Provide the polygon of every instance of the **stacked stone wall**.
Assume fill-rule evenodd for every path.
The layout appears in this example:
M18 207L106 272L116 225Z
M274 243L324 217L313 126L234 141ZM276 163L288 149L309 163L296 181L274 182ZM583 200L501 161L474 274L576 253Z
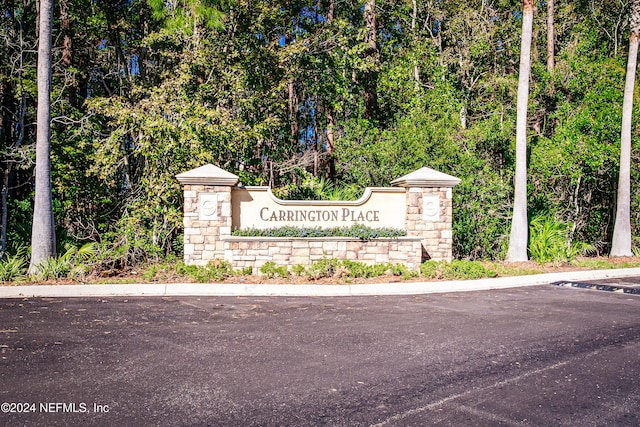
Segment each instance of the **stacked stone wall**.
M184 188L184 259L186 264L205 265L211 260L222 258L225 250L224 238L231 236L231 186L192 185L186 184ZM205 200L208 196L209 200Z
M452 202L452 189L439 187L433 188L413 187L407 189L407 214L405 224L407 235L420 237L425 252L423 261L427 259L442 260L451 260L453 243L452 226L453 213ZM430 211L433 202L438 202L437 210Z
M388 263L395 264L404 264L410 269L418 269L422 258L421 240L417 238L404 237L398 238L385 238L370 240L363 240L351 238L285 238L231 237L225 239L224 259L236 268L252 267L256 273L267 262L273 262L277 265L293 266L298 265L308 266L323 258L345 259L362 262L369 265Z

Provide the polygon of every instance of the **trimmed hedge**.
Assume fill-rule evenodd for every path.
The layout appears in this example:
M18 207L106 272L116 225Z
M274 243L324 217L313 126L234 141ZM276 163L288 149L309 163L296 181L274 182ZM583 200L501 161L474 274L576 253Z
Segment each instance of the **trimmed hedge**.
M246 229L237 229L232 232L233 236L256 237L294 237L299 238L322 237L350 237L368 240L379 238L394 238L406 236L406 231L392 228L373 228L362 225L355 224L349 227L341 227L323 228L317 227L309 228L288 226L266 229L256 229L252 228Z

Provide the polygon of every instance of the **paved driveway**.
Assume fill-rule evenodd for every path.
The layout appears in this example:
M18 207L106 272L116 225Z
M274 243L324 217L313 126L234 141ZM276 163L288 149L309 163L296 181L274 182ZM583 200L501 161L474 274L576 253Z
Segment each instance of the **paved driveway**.
M0 425L194 425L231 426L494 425L640 425L640 296L548 285L539 287L477 292L386 297L259 298L205 297L55 299L0 300L0 403Z

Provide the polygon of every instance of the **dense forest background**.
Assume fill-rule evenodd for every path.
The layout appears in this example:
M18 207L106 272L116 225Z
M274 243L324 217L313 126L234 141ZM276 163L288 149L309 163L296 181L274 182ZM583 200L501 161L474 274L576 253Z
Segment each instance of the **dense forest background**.
M362 186L388 186L390 181L425 165L463 179L454 190L454 256L469 259L502 259L506 251L513 199L514 148L522 2L513 0L295 1L128 0L124 1L62 0L54 2L52 110L52 180L58 244L95 241L129 263L181 252L182 214L181 188L174 175L210 162L240 176L244 185L272 185L282 198L359 196ZM620 0L555 0L554 67L547 66L547 3L543 0L535 4L528 131L528 205L530 221L564 228L567 241L591 244L599 254L608 254L615 215L623 92L629 35L627 2ZM3 0L0 18L0 176L2 191L2 251L29 246L33 204L36 97L37 3L33 0ZM634 247L639 248L640 199L633 196L631 213ZM637 150L632 153L632 191L640 178ZM637 141L639 128L634 124L633 139Z

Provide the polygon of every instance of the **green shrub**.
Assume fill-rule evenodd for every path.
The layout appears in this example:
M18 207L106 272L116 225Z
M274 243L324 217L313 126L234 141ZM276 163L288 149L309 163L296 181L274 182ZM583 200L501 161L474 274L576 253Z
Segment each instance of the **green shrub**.
M297 276L300 276L305 273L306 267L300 264L297 264L293 266L292 269L293 274Z
M46 259L39 264L37 268L37 273L32 274L30 278L35 281L52 280L57 280L65 277L71 270L72 266L69 261L61 257L54 257Z
M348 260L342 260L340 264L342 268L339 268L338 271L341 271L344 276L355 278L369 278L384 275L390 268L390 264L378 264L370 265L360 262Z
M324 257L316 261L306 269L307 277L311 279L318 279L326 277L333 277L336 272L339 268L341 264L339 260L335 258L330 259Z
M350 260L341 260L334 258L322 258L313 263L299 274L304 273L307 278L314 280L322 278L340 277L348 279L355 278L371 278L386 275L401 276L406 279L418 276L418 272L409 270L405 265L387 263L370 265L362 262Z
M161 268L157 265L151 265L144 271L142 275L143 279L147 281L151 281L155 278Z
M185 276L199 283L221 281L226 278L232 276L243 275L252 273L252 268L250 267L242 269L233 269L230 263L222 260L217 259L211 261L205 266L187 265L180 261L176 267L176 273L179 275Z
M420 274L424 277L428 279L439 279L441 276L441 263L431 260L423 262L420 266Z
M535 218L531 221L530 228L530 232L529 251L531 258L541 265L551 262L556 263L573 261L579 255L592 252L596 249L593 246L582 242L569 242L569 226L561 221L557 220L551 215L543 215Z
M12 255L5 254L4 259L0 261L0 282L12 282L24 279L27 267L27 263L24 250L19 250L16 254Z
M447 278L458 279L476 279L488 277L494 277L498 274L492 270L488 270L481 262L462 260L454 260L449 263L445 269L445 274Z
M429 260L420 265L420 271L423 277L430 279L476 279L490 277L495 277L499 274L495 270L485 267L481 262L462 260L454 260L450 262L444 261L435 261Z
M232 232L233 236L258 237L290 237L301 238L324 237L350 237L368 240L378 238L395 238L406 235L406 231L392 228L373 228L363 225L355 224L348 227L336 227L330 228L310 227L304 228L300 227L288 226L266 229L237 229Z
M210 275L208 269L205 267L193 265L178 264L176 271L179 275L185 276L199 283L204 283L210 280Z
M269 278L278 277L284 278L289 277L289 274L287 266L278 266L272 261L268 261L260 267L259 271L264 275Z
M392 275L397 276L401 276L405 280L407 280L418 276L418 272L414 270L410 270L406 265L402 264L393 264L390 269Z
M85 244L79 248L71 244L65 246L65 253L56 257L46 259L37 266L36 273L30 275L30 279L36 281L53 280L57 280L68 277L78 278L82 276L91 269L91 265L86 265L95 259L97 245L93 242Z
M362 189L356 185L343 185L339 186L324 177L315 177L305 170L299 170L295 172L299 176L295 183L292 182L285 186L273 189L273 194L282 199L293 200L357 200L362 194Z

